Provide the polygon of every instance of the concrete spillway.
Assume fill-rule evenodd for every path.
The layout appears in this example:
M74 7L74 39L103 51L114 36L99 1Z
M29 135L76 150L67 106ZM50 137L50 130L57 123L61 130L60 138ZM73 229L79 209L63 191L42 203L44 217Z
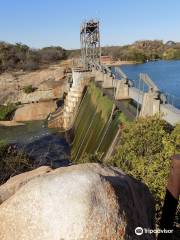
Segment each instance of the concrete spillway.
M93 82L88 87L84 97L81 104L80 110L75 121L74 128L74 134L75 136L72 145L72 149L71 153L72 158L76 163L80 158L85 157L87 153L91 155L95 154L99 154L99 158L104 158L108 151L119 129L122 122L127 121L127 119L124 114L116 109L114 102L107 97L108 96L103 96L103 92L98 88L97 88Z

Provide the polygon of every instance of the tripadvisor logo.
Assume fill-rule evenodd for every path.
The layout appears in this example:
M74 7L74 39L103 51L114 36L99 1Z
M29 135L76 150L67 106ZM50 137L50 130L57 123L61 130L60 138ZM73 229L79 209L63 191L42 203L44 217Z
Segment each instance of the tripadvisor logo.
M136 227L135 232L135 234L140 236L141 235L144 233L147 234L155 234L159 233L157 234L161 233L172 234L173 232L173 230L171 229L153 229L138 227Z
M143 233L143 228L141 227L136 227L135 232L136 235L142 235Z

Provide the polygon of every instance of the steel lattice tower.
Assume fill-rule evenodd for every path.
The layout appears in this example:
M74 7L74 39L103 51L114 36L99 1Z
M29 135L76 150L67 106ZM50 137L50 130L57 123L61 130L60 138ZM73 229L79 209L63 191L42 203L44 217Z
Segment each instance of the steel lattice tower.
M81 50L81 56L83 65L85 68L89 68L89 65L94 63L99 64L100 64L101 51L100 42L100 36L99 25L99 21L91 20L83 23L82 23L80 31Z

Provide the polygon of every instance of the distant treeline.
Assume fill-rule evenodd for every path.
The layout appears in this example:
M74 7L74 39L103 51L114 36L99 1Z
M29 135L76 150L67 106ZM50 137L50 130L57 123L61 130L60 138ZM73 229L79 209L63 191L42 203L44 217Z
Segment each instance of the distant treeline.
M171 41L166 42L168 43L163 43L163 41L159 40L146 40L142 41L137 41L134 43L130 45L120 46L110 46L102 47L102 55L107 56L105 55L112 57L113 60L131 61L144 62L148 60L152 60L163 59L167 60L176 59L180 59L180 43L178 43ZM80 50L76 49L78 50L70 50L68 51L68 55L74 57L80 56Z
M29 71L38 69L42 66L46 64L50 64L67 58L80 57L80 49L72 50L66 50L59 46L55 46L47 47L40 49L33 49L24 44L20 43L12 44L4 42L0 42L0 73L5 72L3 71L20 70ZM112 57L113 60L116 60L144 62L148 60L166 59L167 60L176 59L180 59L180 43L169 41L164 44L163 41L157 40L152 41L150 40L146 40L142 41L137 41L131 45L119 46L110 46L102 47L102 55L106 55Z
M33 49L24 44L18 43L14 44L10 44L5 42L0 42L0 73L7 71L16 70L20 70L29 71L38 69L41 65L52 63L66 58L67 57L66 52L62 47L47 47L40 49Z

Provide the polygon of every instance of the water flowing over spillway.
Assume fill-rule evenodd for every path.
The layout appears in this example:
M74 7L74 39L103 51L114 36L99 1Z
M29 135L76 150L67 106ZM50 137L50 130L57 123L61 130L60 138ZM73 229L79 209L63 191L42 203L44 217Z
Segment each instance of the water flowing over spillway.
M112 100L110 100L107 96L103 96L103 94L101 90L95 86L92 82L88 87L80 106L80 110L75 121L74 128L74 132L75 136L72 143L71 156L73 161L77 162L79 159L87 154L95 154L97 153L104 157L108 151L118 130L120 127L120 123L127 120L124 114L119 111L115 110L115 107Z

